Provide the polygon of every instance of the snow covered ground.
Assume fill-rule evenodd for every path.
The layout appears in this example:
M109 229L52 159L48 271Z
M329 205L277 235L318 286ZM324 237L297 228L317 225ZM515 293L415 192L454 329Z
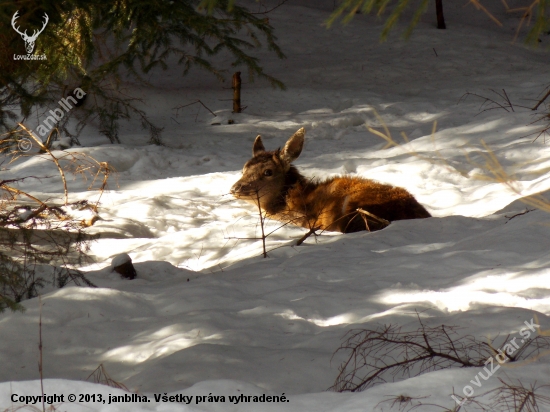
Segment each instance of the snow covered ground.
M268 14L287 58L281 61L264 50L259 53L266 71L286 83L287 91L272 90L266 82L243 83L244 114L231 114L231 92L198 70L183 78L177 66L152 78L155 89L129 88L145 97L145 109L163 130L164 147L146 145L147 137L135 122L121 125L121 145L112 145L90 127L81 139L83 146L71 149L110 163L119 173L102 197L101 217L90 230L101 235L90 251L97 262L84 269L98 288L67 287L42 295L44 393L66 396L55 404L58 411L140 411L373 411L406 410L422 402L420 411L437 411L455 406L451 394L464 396L463 387L470 385L478 396L501 385L499 378L526 385L550 383L550 354L518 365L506 365L478 387L471 382L483 368L466 368L436 371L408 379L401 376L358 394L326 392L337 376L342 354L330 359L348 330L394 323L413 330L418 326L417 311L428 326L453 325L481 340L516 334L536 316L540 333L550 334L550 238L547 212L537 210L509 219L528 207L517 198L550 189L550 145L542 138L524 137L542 128L527 108L548 84L549 36L545 34L536 50L513 41L520 15L502 12L500 1L485 2L504 26L497 26L484 14L459 2L445 2L447 31L434 28L435 13L430 9L407 42L398 36L406 24L401 22L385 44L378 41L383 21L359 14L348 26L322 27L332 9L333 1L291 1ZM407 188L432 213L433 219L396 222L376 233L326 234L295 246L305 229L286 226L275 231L267 240L268 259L261 258L261 242L242 239L259 235L258 218L254 208L228 195L251 151L254 137L260 133L268 150L279 147L300 127L306 127L306 146L296 164L306 176L358 175ZM18 397L41 394L37 368L39 300L25 301L26 312L0 314L0 411L16 409L24 402ZM109 396L128 393L84 381L101 363L110 376L135 393L148 396L149 403L109 403ZM2 178L56 174L50 162L38 156L19 161L2 172ZM482 140L514 179L517 194L501 183L485 178ZM461 98L467 91L500 100L491 90L507 92L516 109L479 112L481 99ZM59 178L25 181L20 187L48 199L63 196ZM110 270L111 257L127 252L133 259L139 278L130 282ZM412 141L391 149L366 127L382 130L378 114L397 141L403 131ZM285 396L287 402L231 402L228 396ZM88 182L69 181L72 199L89 199ZM198 104L176 111L172 108L198 99L219 115L215 118ZM180 394L191 402L164 402L153 395ZM417 398L408 403L393 403L399 395ZM68 401L68 394L78 395L75 404ZM491 394L479 399L489 404Z

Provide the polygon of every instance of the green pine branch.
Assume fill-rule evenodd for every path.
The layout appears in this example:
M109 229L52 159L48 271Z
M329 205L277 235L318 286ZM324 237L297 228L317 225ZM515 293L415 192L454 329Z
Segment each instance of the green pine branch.
M264 45L281 59L285 57L277 43L273 28L266 19L257 16L230 0L220 0L203 4L198 0L118 0L111 2L96 0L62 0L56 3L45 0L21 0L17 2L0 1L0 22L10 22L14 13L19 10L18 26L31 29L40 27L45 12L49 17L47 28L37 39L34 53L45 54L48 60L37 61L13 60L13 54L25 54L22 40L9 24L0 25L0 56L0 128L11 130L18 110L27 118L35 107L49 107L76 87L82 87L87 96L86 110L70 111L68 116L78 116L80 131L83 122L98 117L102 129L112 141L118 141L117 126L120 119L137 116L150 132L152 140L159 141L160 128L149 122L145 113L133 106L133 100L125 98L119 88L123 79L132 79L147 84L145 76L153 70L167 70L175 60L185 76L193 66L205 70L222 80L232 67L245 66L251 79L260 78L267 80L275 87L285 89L282 82L264 72L254 51ZM231 65L226 67L213 63L212 57L225 52L232 57Z

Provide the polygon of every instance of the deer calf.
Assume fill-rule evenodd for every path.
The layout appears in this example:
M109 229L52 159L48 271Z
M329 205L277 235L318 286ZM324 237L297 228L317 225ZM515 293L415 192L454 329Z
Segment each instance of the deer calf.
M244 165L242 178L233 185L231 192L236 198L241 199L260 207L270 217L281 221L288 222L310 229L317 228L322 230L337 231L347 233L365 230L373 231L383 229L390 221L431 217L425 208L405 189L357 177L335 177L320 181L314 181L301 175L291 163L301 154L304 142L305 131L302 127L288 140L282 150L266 151L260 136L256 137L253 146L253 157Z

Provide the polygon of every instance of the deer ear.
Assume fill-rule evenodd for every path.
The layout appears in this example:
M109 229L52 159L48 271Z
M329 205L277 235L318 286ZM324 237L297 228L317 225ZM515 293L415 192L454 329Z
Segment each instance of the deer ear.
M253 146L253 156L257 156L260 153L265 151L265 147L264 146L260 135L258 135L255 140Z
M285 162L290 163L300 156L303 147L305 135L305 128L300 128L294 135L289 138L281 152L280 156Z

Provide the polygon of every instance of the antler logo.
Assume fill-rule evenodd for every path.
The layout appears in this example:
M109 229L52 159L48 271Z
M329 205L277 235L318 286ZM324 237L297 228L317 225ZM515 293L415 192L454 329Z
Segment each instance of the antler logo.
M18 15L19 11L16 11L12 18L11 24L13 28L17 33L21 35L25 43L26 50L29 55L33 52L35 46L35 42L38 36L45 28L49 20L48 14L44 13L44 22L42 28L39 30L35 30L31 36L27 35L27 29L25 32L21 32L17 26L16 28L16 21L19 16Z

